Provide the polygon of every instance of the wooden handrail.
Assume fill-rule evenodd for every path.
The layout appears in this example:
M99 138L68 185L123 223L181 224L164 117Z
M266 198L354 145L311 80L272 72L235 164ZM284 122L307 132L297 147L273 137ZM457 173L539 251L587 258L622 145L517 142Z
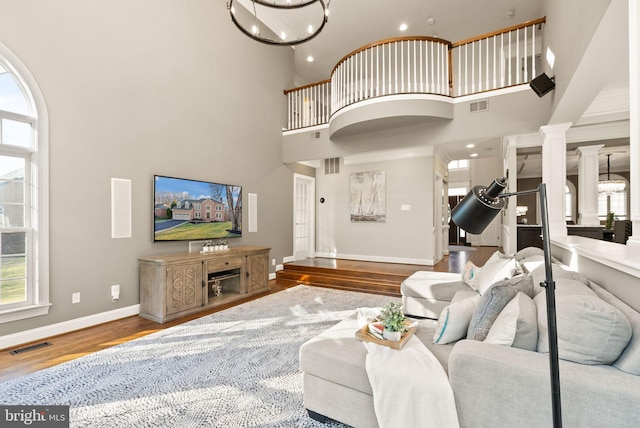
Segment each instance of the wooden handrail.
M535 20L528 21L520 24L505 28L478 36L460 41L450 44L451 49L467 44L486 39L492 37L507 33L534 25L541 24L546 22L546 17L542 17Z
M286 89L283 91L285 96L287 95L291 92L293 92L311 87L318 86L327 83L331 83L331 78L312 83L302 86L290 89Z
M435 37L423 36L408 36L406 37L400 37L390 38L368 44L361 47L351 52L340 59L331 71L331 76L335 71L345 60L354 55L360 52L368 49L374 47L382 45L396 42L401 41L432 41L446 45L450 47L452 43L446 40Z

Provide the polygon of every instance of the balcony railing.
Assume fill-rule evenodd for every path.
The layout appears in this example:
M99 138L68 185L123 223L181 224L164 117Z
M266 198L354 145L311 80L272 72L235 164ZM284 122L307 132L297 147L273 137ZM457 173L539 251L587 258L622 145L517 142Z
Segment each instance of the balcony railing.
M331 116L342 108L371 98L402 94L431 94L454 97L463 96L527 83L536 76L541 69L541 40L545 17L455 43L433 37L411 37L390 39L370 44L350 53L340 60L331 73L331 79L284 91L288 99L288 118L287 129L291 130L328 123Z

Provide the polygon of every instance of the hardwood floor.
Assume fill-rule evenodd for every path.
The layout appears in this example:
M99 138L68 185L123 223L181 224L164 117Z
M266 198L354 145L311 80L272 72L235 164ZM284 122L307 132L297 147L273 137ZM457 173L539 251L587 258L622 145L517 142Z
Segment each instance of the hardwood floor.
M15 348L0 350L0 382L18 377L132 340L230 307L242 303L295 286L296 282L272 280L270 282L271 290L239 301L161 324L136 316L129 317L38 341L33 344L47 342L52 345L16 354L10 352L15 349L21 349L32 344L23 344ZM467 262L470 261L479 266L483 265L486 261L498 248L494 247L471 247L462 251L453 251L440 262L434 266L411 265L316 258L297 262L295 264L320 266L335 269L336 275L340 275L340 271L383 272L406 277L418 270L430 270L444 272L461 272Z

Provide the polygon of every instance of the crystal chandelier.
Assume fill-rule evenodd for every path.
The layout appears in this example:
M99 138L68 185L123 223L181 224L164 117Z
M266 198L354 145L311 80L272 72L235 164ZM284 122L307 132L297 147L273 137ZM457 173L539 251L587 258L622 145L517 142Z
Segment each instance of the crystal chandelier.
M611 154L607 154L607 180L599 181L598 186L598 192L601 193L610 194L624 191L626 185L624 180L611 180L610 175L610 158Z
M326 3L322 0L231 0L226 4L232 21L241 32L247 36L262 43L273 45L293 46L310 40L317 36L323 29L328 20L330 0Z

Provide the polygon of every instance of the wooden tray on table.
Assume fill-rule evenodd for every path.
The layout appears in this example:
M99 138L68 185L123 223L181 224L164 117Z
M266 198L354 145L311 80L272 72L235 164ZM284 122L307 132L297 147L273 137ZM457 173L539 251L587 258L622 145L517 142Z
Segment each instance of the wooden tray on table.
M401 350L416 330L417 326L408 321L406 321L407 326L411 326L407 331L403 333L399 341L392 341L384 339L381 339L373 335L369 331L369 324L367 324L355 332L355 336L356 340L363 342L371 342L380 345L389 347L396 350Z

